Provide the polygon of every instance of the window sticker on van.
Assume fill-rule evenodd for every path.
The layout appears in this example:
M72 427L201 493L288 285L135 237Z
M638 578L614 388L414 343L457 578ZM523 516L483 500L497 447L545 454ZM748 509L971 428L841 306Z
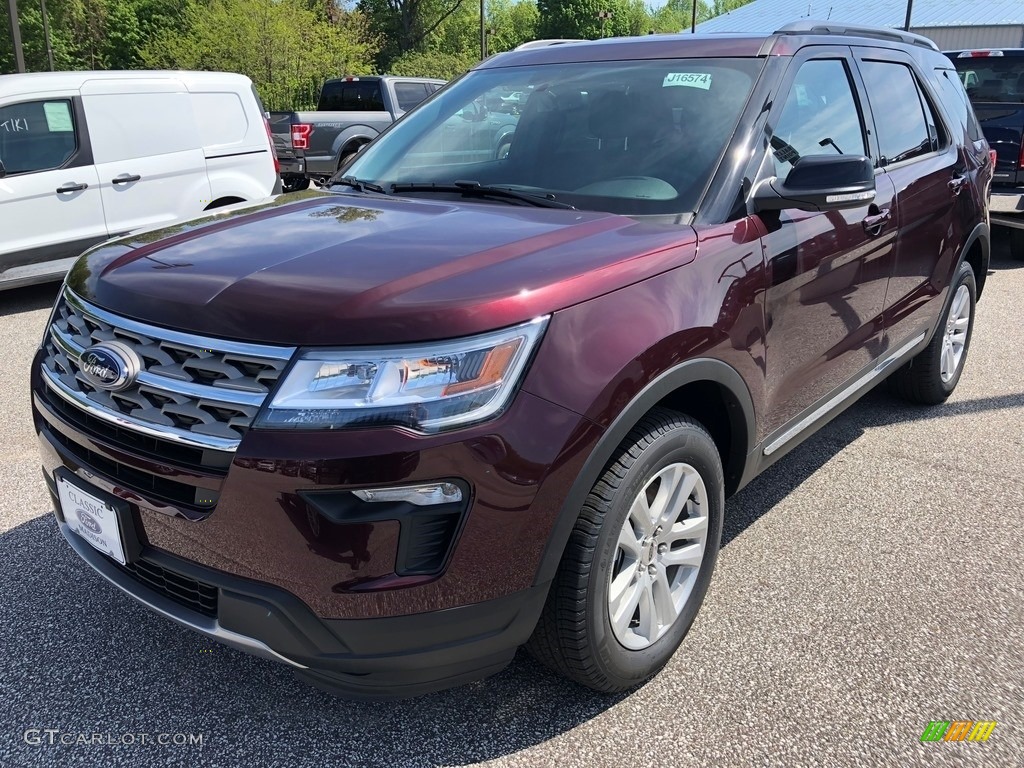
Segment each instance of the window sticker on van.
M43 106L48 128L51 133L56 132L74 132L73 124L68 103L63 101L58 102L45 102Z
M709 90L712 83L712 75L708 73L670 73L664 78L663 87L689 87Z

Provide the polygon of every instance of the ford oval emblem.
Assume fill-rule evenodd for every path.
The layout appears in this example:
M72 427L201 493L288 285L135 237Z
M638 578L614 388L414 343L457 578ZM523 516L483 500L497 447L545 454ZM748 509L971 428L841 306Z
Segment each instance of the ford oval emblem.
M129 346L120 342L110 341L97 344L85 350L79 360L79 370L82 378L86 383L94 388L111 391L119 391L125 389L134 382L142 367L141 359Z
M76 510L76 515L83 526L89 531L95 535L99 535L102 531L102 527L94 517L88 512L80 508Z

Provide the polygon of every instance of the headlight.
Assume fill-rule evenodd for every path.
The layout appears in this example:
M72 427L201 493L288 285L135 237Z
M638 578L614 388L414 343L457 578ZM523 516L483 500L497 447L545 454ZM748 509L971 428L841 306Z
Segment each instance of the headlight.
M508 403L547 324L547 316L516 327L471 338L406 347L330 350L304 349L258 419L258 426L280 428L345 428L398 425L430 433L485 420L499 413Z

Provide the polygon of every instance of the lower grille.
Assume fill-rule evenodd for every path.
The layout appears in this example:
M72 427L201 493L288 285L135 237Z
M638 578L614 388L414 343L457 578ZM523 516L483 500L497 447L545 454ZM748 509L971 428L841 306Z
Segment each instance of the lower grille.
M61 445L73 456L86 467L115 481L127 488L152 499L178 506L183 506L206 512L210 511L216 504L219 498L219 491L198 487L141 471L111 460L71 440L58 431L45 426L44 430L51 439Z
M107 557L111 563L146 587L189 609L208 617L216 618L218 613L218 589L214 586L164 568L143 558L127 565L123 565Z

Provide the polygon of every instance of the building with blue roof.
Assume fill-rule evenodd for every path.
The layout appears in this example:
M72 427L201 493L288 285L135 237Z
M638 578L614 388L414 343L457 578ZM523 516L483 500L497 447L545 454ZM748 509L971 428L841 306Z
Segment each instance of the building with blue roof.
M979 48L1009 48L1024 47L1024 0L913 0L910 30L933 39L941 50ZM744 32L749 33L770 33L787 23L803 19L825 20L845 24L903 28L907 7L905 0L755 0L747 5L697 25L698 33Z

